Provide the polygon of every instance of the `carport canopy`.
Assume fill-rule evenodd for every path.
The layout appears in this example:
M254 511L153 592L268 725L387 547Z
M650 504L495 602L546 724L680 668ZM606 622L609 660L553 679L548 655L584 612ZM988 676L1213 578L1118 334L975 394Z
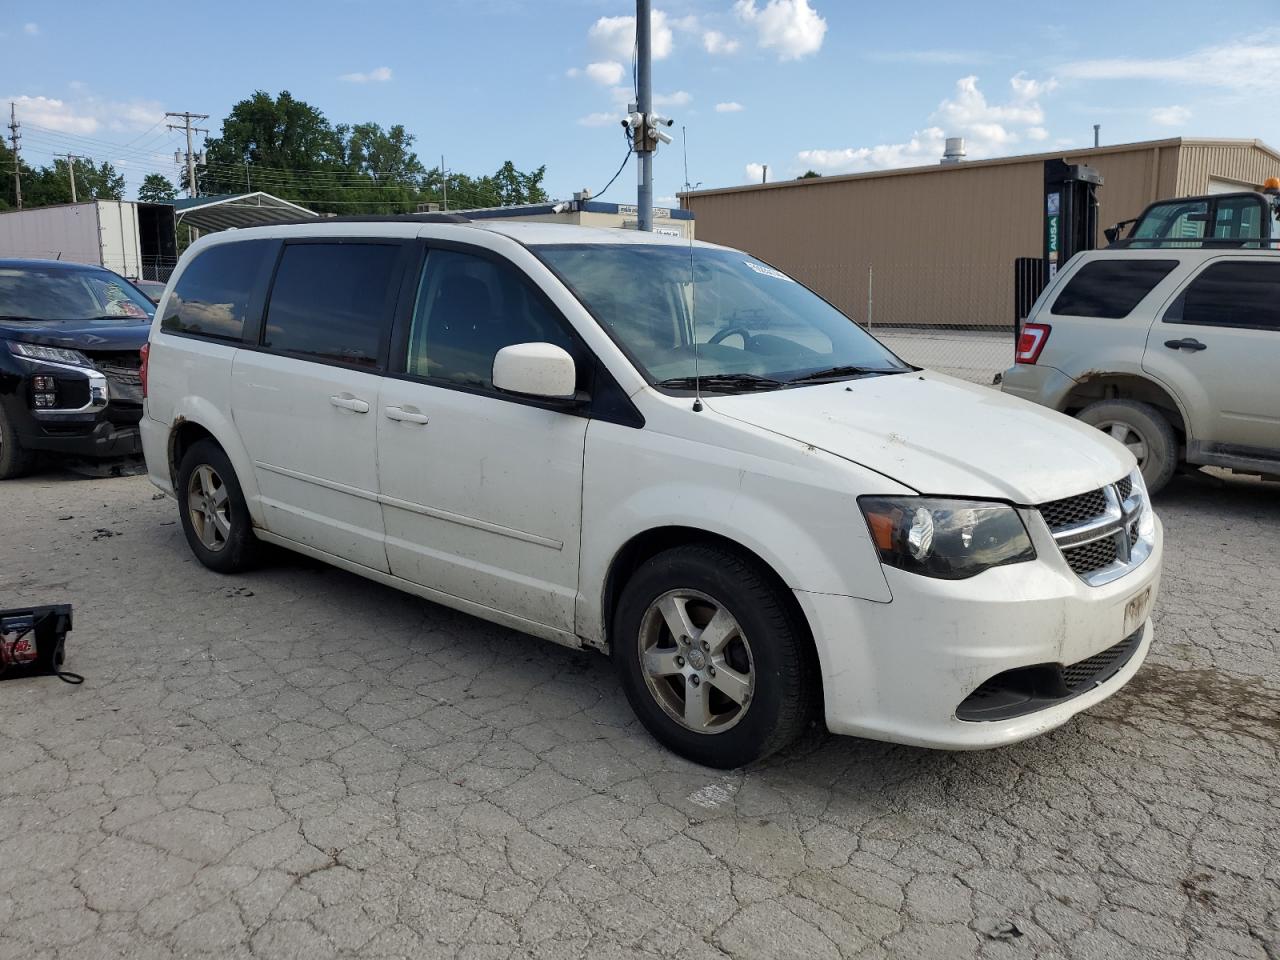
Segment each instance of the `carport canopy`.
M202 232L267 225L319 216L314 211L264 192L256 191L251 193L204 196L174 200L176 223L194 227Z

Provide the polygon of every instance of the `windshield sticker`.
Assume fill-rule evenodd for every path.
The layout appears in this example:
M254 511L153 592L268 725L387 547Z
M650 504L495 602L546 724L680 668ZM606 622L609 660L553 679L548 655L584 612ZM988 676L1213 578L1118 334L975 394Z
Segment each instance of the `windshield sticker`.
M789 282L796 282L781 272L771 267L747 260L743 262L752 270L758 274Z

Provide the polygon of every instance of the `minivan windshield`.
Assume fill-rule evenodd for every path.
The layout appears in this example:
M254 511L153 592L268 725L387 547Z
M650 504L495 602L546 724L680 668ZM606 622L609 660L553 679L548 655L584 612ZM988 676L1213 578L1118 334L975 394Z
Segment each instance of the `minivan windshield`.
M534 246L534 252L558 275L655 384L677 389L691 387L696 371L704 389L751 390L877 374L900 373L911 369L850 319L794 279L744 253L726 249L669 245L596 243Z
M0 265L0 318L39 321L81 321L124 318L147 319L153 316L155 307L142 293L116 274L103 269Z

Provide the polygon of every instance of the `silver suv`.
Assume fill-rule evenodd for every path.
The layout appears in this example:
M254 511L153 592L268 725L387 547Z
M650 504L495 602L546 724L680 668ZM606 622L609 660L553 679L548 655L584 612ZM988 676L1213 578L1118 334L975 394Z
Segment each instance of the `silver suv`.
M1151 492L1166 484L1180 464L1215 465L1246 473L1280 477L1280 250L1200 247L1152 249L1109 249L1084 253L1071 260L1042 293L1024 325L1017 348L1015 365L1003 375L1002 390L1076 417L1111 434L1134 453Z

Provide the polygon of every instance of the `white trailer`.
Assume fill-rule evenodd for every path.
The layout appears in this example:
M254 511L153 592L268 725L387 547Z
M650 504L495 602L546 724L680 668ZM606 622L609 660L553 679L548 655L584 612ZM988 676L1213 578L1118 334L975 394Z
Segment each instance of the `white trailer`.
M143 262L139 227L138 204L129 201L93 200L86 202L51 206L0 213L0 257L55 259L103 266L127 278L143 277Z

